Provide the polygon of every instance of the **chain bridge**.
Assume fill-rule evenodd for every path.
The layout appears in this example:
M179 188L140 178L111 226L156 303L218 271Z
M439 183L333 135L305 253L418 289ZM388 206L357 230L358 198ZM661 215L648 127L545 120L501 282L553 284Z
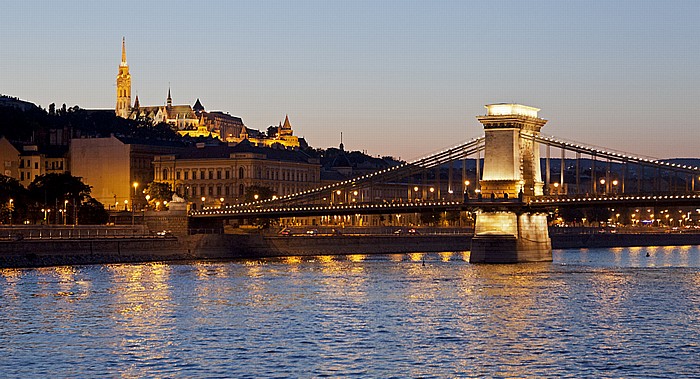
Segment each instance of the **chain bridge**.
M547 121L537 116L539 109L518 104L492 104L486 106L486 115L476 117L484 128L484 135L421 158L369 174L292 194L254 202L190 211L191 219L239 219L360 215L396 215L425 212L469 211L477 213L471 256L472 262L511 262L551 260L551 244L547 230L547 215L550 210L559 208L677 206L697 206L700 202L700 192L696 192L696 183L700 175L700 168L542 135L540 131Z

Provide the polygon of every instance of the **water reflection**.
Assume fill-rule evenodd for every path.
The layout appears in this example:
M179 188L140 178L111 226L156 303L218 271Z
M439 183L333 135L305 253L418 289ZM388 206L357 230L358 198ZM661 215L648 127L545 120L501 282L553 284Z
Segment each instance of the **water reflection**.
M30 270L0 270L0 377L8 377L106 377L488 377L698 377L700 372L694 360L700 353L697 336L700 331L700 247L592 249L582 251L555 251L554 262L516 265L470 265L467 253L430 253L305 257L183 264L80 266Z

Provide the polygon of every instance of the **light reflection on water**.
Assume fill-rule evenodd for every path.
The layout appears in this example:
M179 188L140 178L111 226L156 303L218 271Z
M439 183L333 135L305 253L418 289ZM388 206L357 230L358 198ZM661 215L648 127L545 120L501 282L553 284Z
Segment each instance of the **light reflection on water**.
M692 246L555 251L553 263L509 265L470 265L467 252L300 257L248 261L55 267L30 270L0 269L0 377L256 377L545 377L558 376L581 377L699 376L700 371L695 362L700 353L700 248Z

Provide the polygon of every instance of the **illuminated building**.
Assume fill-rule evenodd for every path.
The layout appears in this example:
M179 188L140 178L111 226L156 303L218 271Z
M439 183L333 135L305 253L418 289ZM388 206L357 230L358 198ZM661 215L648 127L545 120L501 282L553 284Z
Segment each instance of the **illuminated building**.
M223 203L234 203L243 201L246 189L252 186L267 187L279 196L286 195L317 187L320 183L320 165L318 159L312 158L300 150L255 146L246 140L233 146L229 145L207 146L199 144L175 154L156 156L153 162L154 177L155 181L168 183L174 191L192 202L208 205Z
M187 105L173 105L170 88L167 96L165 105L151 106L141 106L137 95L132 107L131 102L131 77L126 59L125 39L122 39L122 56L116 80L117 94L115 112L117 116L137 120L148 120L154 124L163 122L169 124L181 136L217 138L225 142L238 143L247 139L255 146L272 146L276 144L297 149L300 145L299 137L293 135L292 127L287 116L278 126L274 137L267 136L258 130L247 128L241 118L221 112L206 112L204 107L198 98L193 106Z

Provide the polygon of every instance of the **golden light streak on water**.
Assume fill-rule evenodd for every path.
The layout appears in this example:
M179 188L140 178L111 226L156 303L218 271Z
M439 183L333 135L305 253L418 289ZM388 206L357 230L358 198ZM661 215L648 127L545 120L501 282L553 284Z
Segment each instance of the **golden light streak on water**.
M289 257L284 257L282 260L284 263L293 265L300 264L302 261L302 257L298 256L291 256Z
M420 262L423 260L424 254L425 253L410 253L408 254L409 260L410 260L414 262Z
M452 257L453 253L451 252L441 252L443 253L439 253L439 255L441 259L442 262L449 262Z
M318 260L323 264L327 264L333 262L334 260L334 256L328 255L321 255L323 256L318 256Z
M353 255L348 255L347 258L350 261L355 263L359 263L365 261L367 257L367 255L359 254L351 254Z

